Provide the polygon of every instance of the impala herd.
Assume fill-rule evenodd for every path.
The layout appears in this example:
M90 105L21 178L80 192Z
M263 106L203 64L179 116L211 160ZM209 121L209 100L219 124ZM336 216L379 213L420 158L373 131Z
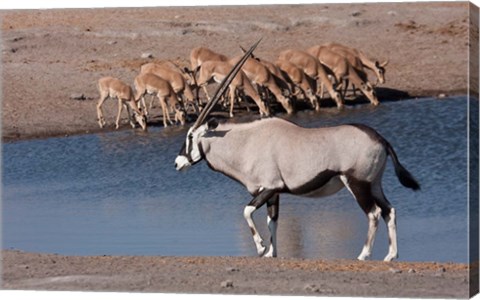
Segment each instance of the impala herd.
M289 114L294 113L296 101L307 101L316 112L321 108L320 102L324 97L324 88L340 110L343 106L347 90L350 84L355 96L357 89L374 105L380 104L374 89L377 83L385 84L385 67L388 61L382 63L368 58L362 51L336 43L312 46L306 50L290 49L280 52L276 61L271 62L251 54L229 86L228 95L223 98L223 106L228 108L229 117L233 117L233 108L236 103L249 109L248 101L253 100L257 107L261 116L270 116L272 112L272 102L276 102ZM189 106L198 115L204 105L199 96L201 88L205 94L205 98L210 101L210 96L207 90L209 84L221 82L240 59L242 54L231 58L204 47L196 47L190 53L191 68L182 68L169 60L153 63L147 63L141 66L139 74L134 80L135 94L130 85L112 77L103 77L98 82L100 97L97 106L98 125L103 128L106 123L103 115L102 106L105 100L110 97L118 100L118 111L116 119L117 130L123 108L127 109L130 125L135 128L129 108L133 109L133 119L146 131L147 119L154 100L147 106L145 99L146 94L151 94L158 98L162 112L164 127L173 124L169 114L174 113L175 123L185 124ZM376 83L368 81L366 69L372 70L376 77Z

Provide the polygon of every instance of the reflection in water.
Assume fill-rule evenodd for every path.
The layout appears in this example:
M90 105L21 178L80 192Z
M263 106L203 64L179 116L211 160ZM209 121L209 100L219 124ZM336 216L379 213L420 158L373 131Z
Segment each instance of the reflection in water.
M184 140L187 127L151 128L147 134L141 131L128 131L10 143L3 146L3 247L32 251L68 254L193 255L256 255L250 232L243 218L243 207L252 199L243 187L222 174L212 172L203 162L182 173L174 170L173 162ZM394 147L401 161L422 184L422 191L415 193L401 186L394 174L392 166L388 163L383 182L386 196L397 210L400 260L467 262L467 158L466 97L442 100L427 99L385 103L376 108L366 105L353 106L341 111L326 109L319 113L301 112L289 118L300 124L310 127L359 122L375 127ZM326 198L311 199L282 195L278 230L279 256L315 258L355 258L360 252L366 237L367 219L347 190ZM387 254L388 242L384 224L381 220L372 258L381 259ZM264 238L269 241L265 207L253 215Z

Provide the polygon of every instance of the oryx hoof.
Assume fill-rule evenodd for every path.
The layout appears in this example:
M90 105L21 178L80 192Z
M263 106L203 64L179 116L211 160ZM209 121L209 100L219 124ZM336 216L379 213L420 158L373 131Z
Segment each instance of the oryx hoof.
M270 246L268 250L263 256L264 257L277 257L277 255L275 251L274 251L272 246Z
M393 260L398 258L398 254L388 254L384 259L385 262L389 262Z
M265 254L267 249L265 246L261 246L263 247L257 249L257 254L258 252L259 257L264 257Z
M370 256L372 254L368 253L361 253L357 258L357 260L363 261L367 260Z

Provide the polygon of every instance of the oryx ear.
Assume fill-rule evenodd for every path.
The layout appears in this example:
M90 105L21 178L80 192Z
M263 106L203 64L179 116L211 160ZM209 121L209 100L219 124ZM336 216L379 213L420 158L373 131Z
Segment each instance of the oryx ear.
M207 123L207 129L210 130L216 129L219 124L218 120L215 118L211 118Z

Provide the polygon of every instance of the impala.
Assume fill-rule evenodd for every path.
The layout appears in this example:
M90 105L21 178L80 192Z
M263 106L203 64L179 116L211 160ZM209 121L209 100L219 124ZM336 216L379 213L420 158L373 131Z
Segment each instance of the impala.
M185 124L186 114L180 102L178 101L177 96L169 82L151 73L144 73L136 76L134 83L136 91L135 100L139 101L141 97L143 105L145 106L144 95L147 94L154 94L158 97L162 110L164 128L168 126L167 121L172 124L169 111L171 110L175 111L175 120L183 125Z
M345 91L349 81L354 85L359 88L362 92L369 100L375 106L379 104L379 102L373 87L366 79L361 76L355 68L350 64L346 58L330 50L329 48L321 46L316 46L308 49L309 53L318 58L319 61L324 65L333 73L338 83L338 88L341 90L342 85Z
M117 78L109 77L104 77L99 80L97 85L100 95L96 108L97 112L98 123L101 128L105 127L106 122L103 114L102 107L106 99L111 98L118 100L118 111L115 124L117 130L119 127L119 123L122 110L125 106L128 114L129 122L134 129L135 127L130 112L130 107L134 112L134 117L136 122L141 126L143 130L146 130L146 119L144 114L138 107L133 94L131 87Z
M233 110L236 93L237 90L242 92L251 98L252 98L259 108L260 114L265 116L269 116L270 112L269 108L266 104L260 97L243 71L240 70L233 80L229 83L230 97L230 106L229 113L230 117L233 117ZM200 68L198 82L199 86L206 86L210 81L220 82L227 76L232 67L232 65L227 62L213 61L207 61L209 62L204 62Z
M327 89L332 99L335 101L338 108L344 107L342 95L336 91L333 85L328 77L327 73L325 69L316 57L313 56L306 52L298 50L283 50L279 55L278 59L291 62L304 71L306 75L310 76L312 79L316 80L317 85L317 89L316 94L322 97L323 95L323 91L319 91L320 87L322 87L322 83Z

